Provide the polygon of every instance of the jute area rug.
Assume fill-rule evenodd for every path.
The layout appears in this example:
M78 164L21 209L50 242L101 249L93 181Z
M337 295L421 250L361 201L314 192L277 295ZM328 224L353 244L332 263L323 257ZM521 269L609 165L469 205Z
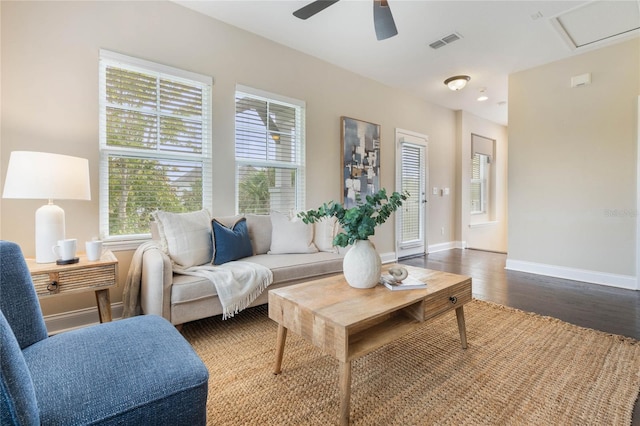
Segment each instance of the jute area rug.
M433 320L409 335L352 363L351 425L501 425L506 424L543 425L630 425L633 407L640 388L640 341L582 328L556 320L481 301L475 300L465 306L468 349L461 349L455 314L450 312ZM320 351L292 333L288 334L281 375L272 375L277 327L268 317L266 306L246 310L234 318L224 321L217 317L186 324L182 331L209 368L208 425L328 425L337 423L339 410L338 361Z

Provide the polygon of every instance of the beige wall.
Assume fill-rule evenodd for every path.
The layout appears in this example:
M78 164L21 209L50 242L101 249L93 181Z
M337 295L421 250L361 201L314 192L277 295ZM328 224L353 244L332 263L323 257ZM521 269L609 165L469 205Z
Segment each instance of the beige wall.
M3 2L1 6L1 105L0 179L4 179L9 153L15 150L41 150L84 157L90 160L92 201L59 201L67 215L67 235L82 242L98 234L98 55L101 48L212 76L214 80L213 96L214 194L213 215L233 214L234 204L233 165L234 152L234 91L236 83L307 101L307 208L315 207L340 195L339 124L342 115L381 124L382 131L382 185L390 190L395 187L394 131L396 127L429 135L430 181L453 185L455 181L455 112L428 104L411 95L385 86L168 2ZM0 213L0 237L20 243L27 256L34 256L34 212L44 201L3 200ZM450 199L433 202L431 214L431 230L446 226L447 235L431 232L430 244L454 240L455 202ZM94 295L50 299L43 303L43 311L48 314L95 306ZM387 223L377 233L375 239L379 252L393 252L393 224ZM129 267L131 251L116 253L120 261L121 283ZM112 302L120 302L122 287L112 292Z
M507 173L508 151L507 128L480 118L467 112L457 111L459 127L458 138L459 151L458 162L458 168L460 175L458 190L459 195L458 214L456 222L459 226L459 237L466 247L499 252L507 252L507 228L508 224L507 205ZM470 214L471 144L472 135L478 135L495 141L494 152L491 167L490 209L492 217L481 219L485 223L479 224ZM473 221L475 226L470 226Z
M514 74L509 79L509 260L521 261L635 277L637 196L636 176L637 148L637 99L640 92L640 41L635 39L544 66ZM570 77L591 72L592 85L571 89Z

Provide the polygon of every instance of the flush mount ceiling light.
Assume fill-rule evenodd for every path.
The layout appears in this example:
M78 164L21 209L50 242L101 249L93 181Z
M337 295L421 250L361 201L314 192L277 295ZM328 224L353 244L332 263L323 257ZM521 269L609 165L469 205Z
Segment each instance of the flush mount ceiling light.
M445 79L444 84L448 86L450 90L457 91L463 89L466 85L467 83L470 79L470 77L466 75L457 75L459 76L455 76Z

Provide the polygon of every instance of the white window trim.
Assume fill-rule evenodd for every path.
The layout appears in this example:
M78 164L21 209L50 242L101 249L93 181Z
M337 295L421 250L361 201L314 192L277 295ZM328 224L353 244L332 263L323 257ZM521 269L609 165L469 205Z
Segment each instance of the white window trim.
M100 57L114 64L120 64L129 68L138 68L139 71L146 72L152 71L169 75L173 78L182 78L191 81L196 81L211 86L213 85L213 79L212 77L173 67L145 60L121 54L111 51L103 49L100 49Z
M126 235L122 236L107 236L109 228L109 216L108 212L109 194L108 158L110 154L115 155L121 154L131 157L149 158L152 152L154 158L160 158L186 160L203 159L203 207L211 211L213 203L212 188L211 189L213 163L212 158L212 92L213 78L205 75L125 55L104 49L99 50L99 137L99 229L106 246L115 251L135 249L139 244L151 238L151 233ZM198 82L209 88L206 98L202 101L209 117L203 130L203 140L208 142L202 144L202 154L185 153L181 154L108 146L106 142L106 90L106 75L105 71L107 64L145 73L157 73L175 81L182 81L192 84Z
M277 101L291 104L299 106L302 108L306 108L306 102L301 100L296 99L287 97L282 95L271 93L260 89L256 89L251 87L239 84L236 84L236 92L240 92L248 94L256 97L260 97L267 101ZM304 115L302 118L304 121Z

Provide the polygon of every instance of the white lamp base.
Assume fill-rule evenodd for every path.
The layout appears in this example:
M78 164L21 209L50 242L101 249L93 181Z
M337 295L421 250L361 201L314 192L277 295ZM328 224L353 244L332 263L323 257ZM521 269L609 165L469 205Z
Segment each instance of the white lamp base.
M51 263L57 261L57 255L54 253L53 248L59 240L65 239L65 217L64 210L50 201L48 205L44 205L37 210L35 218L36 242L36 263Z

